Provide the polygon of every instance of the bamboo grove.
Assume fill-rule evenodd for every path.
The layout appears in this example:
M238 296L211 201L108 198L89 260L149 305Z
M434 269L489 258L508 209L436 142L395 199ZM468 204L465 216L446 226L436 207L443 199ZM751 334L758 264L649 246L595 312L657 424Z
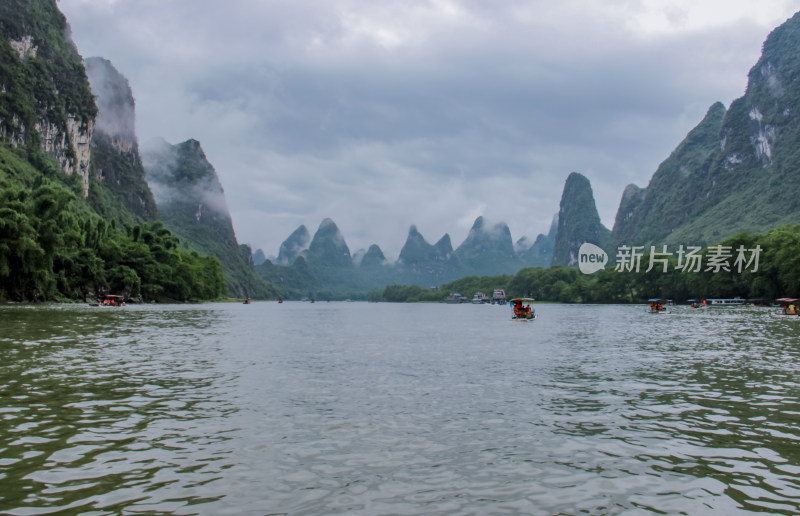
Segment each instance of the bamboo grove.
M215 299L222 294L226 288L219 260L180 248L179 240L159 221L123 224L106 220L90 208L79 192L80 186L75 177L62 175L44 157L35 168L30 165L31 156L24 156L23 149L12 149L4 144L0 150L0 300L20 301L83 300L96 298L106 293L120 294L129 299L148 301L165 299L179 301Z

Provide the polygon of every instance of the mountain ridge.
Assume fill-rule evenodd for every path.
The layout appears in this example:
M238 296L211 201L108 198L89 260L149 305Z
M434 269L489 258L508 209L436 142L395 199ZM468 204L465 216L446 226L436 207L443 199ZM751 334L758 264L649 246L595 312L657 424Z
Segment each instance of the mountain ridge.
M665 244L708 245L741 232L763 232L776 227L800 221L800 181L796 165L800 160L800 120L797 103L800 98L800 81L795 80L800 72L800 17L800 11L770 32L763 45L761 56L749 72L746 93L731 103L727 110L719 103L712 105L705 117L688 135L659 167L644 190L642 202L635 206L623 195L615 220L614 237L618 244L636 245Z
M215 169L208 161L199 141L192 139L173 145L162 139L155 139L147 142L142 151L144 167L147 172L147 181L156 200L161 218L167 227L185 242L188 248L220 259L230 296L244 298L273 296L275 291L254 273L252 252L248 246L241 246L237 240L221 183Z

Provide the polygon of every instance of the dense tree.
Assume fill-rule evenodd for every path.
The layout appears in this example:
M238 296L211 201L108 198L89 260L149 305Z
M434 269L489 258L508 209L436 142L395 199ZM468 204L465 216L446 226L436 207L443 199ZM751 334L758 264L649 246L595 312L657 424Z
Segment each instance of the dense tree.
M22 300L89 299L108 293L119 293L130 299L145 300L169 299L179 301L213 299L225 292L226 286L218 260L181 249L179 240L158 221L129 225L122 229L108 223L90 208L74 184L74 179L59 173L45 175L19 156L18 151L4 145L0 149L0 299ZM46 164L50 158L45 156L40 159Z
M513 276L478 277L472 276L443 285L436 291L393 285L385 289L380 297L385 301L444 301L449 293L458 292L469 297L477 291L490 292L496 288L504 288L509 297L531 297L541 301L576 303L639 303L655 297L673 299L679 302L692 298L726 298L739 297L756 300L772 300L782 296L800 297L800 225L776 228L766 234L739 234L707 248L700 253L700 269L683 267L675 255L651 268L650 254L642 256L639 269L626 270L622 267L609 267L591 275L581 274L577 269L557 266L546 269L539 267L521 269ZM719 267L715 266L715 255L724 257Z

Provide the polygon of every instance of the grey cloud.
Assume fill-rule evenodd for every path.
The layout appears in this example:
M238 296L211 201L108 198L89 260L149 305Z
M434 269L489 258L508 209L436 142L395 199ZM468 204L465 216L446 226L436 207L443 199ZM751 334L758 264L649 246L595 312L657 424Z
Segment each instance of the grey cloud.
M200 140L224 187L239 239L273 256L281 243L301 223L311 228L329 216L340 228L351 250L379 244L389 259L396 258L412 223L431 243L449 232L455 248L463 241L477 215L508 223L514 240L547 232L567 175L576 170L591 179L602 220L610 226L624 187L631 182L645 185L656 168L715 101L729 102L743 93L747 76L771 27L745 18L699 31L638 33L631 24L655 4L624 0L600 3L575 1L552 2L516 0L499 4L475 0L379 2L333 0L329 2L232 0L228 2L117 0L106 5L96 0L60 0L82 54L105 56L129 79L137 102L139 140L161 135L171 141ZM665 18L676 26L691 22L685 2L664 11ZM786 15L791 15L790 4L772 4Z

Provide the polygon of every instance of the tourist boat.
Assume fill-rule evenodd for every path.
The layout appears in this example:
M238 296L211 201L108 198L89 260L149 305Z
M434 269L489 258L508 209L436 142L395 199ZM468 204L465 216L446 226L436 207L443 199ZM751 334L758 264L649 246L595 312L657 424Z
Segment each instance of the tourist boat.
M98 306L123 306L125 305L123 296L119 295L105 295L102 300L98 304Z
M504 305L506 302L506 295L504 289L494 289L492 296L492 304Z
M703 307L726 307L745 306L746 300L742 298L736 297L738 298L708 298L703 301Z
M530 303L534 301L534 298L517 298L510 300L509 305L511 305L513 311L512 320L527 321L535 320L536 316L535 309L530 307Z
M251 302L249 298L245 298L243 302L243 304L250 304L250 302Z
M770 315L778 317L785 317L783 316L793 317L800 320L800 307L798 304L798 298L780 298L775 300L782 305L782 309L780 311L770 312Z
M652 298L648 300L650 304L647 312L653 314L668 314L671 312L665 308L664 304L671 304L671 300L666 299L662 298Z
M490 301L489 297L484 293L482 292L475 292L475 293L471 301L473 305L474 304L488 304Z

